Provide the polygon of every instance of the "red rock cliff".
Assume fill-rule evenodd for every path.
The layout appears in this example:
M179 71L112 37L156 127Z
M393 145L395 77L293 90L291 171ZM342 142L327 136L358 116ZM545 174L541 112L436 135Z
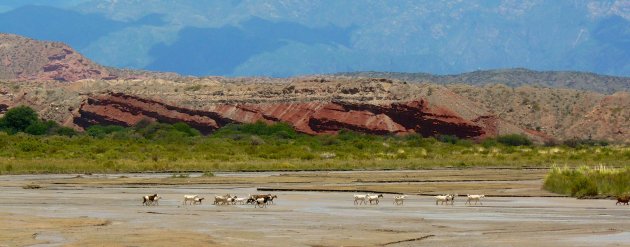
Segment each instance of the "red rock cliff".
M299 132L310 134L334 133L342 129L346 129L366 133L379 134L418 133L427 136L442 134L455 135L462 138L477 138L486 134L483 126L464 119L448 109L444 107L432 105L421 99L413 101L384 104L364 104L335 101L327 102L321 101L285 103L239 104L215 104L203 110L195 110L171 105L157 101L119 93L90 96L80 108L79 115L75 117L74 121L77 125L85 127L94 124L111 124L131 126L144 118L170 123L184 122L204 133L209 133L229 123L252 123L257 121L274 122L286 122L292 125Z

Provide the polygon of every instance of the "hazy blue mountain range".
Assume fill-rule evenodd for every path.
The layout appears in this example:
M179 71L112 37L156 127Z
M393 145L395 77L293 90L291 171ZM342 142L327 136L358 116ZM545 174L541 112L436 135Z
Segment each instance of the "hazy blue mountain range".
M630 76L630 0L605 0L601 1L573 0L560 1L550 0L438 1L402 0L398 1L278 0L175 1L163 0L0 0L0 31L39 39L65 42L96 62L108 66L178 72L185 75L268 76L281 76L359 71L423 72L437 74L450 74L489 69L521 67L538 70L561 70L584 71L611 75Z

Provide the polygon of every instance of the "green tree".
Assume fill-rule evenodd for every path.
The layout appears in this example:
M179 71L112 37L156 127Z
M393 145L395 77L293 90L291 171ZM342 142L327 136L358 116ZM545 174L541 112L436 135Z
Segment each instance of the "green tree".
M28 126L23 132L33 135L43 135L47 133L49 128L48 127L46 123L37 121L39 122L35 122Z
M38 114L31 108L27 106L20 106L9 109L2 119L0 119L0 128L10 133L24 132L28 127L32 125L40 122L38 119Z

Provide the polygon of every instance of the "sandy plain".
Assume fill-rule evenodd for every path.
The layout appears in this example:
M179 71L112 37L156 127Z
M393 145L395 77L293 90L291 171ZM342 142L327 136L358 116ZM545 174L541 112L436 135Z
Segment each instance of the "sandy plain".
M198 173L186 178L171 178L169 174L116 174L28 175L0 176L0 246L279 246L581 246L630 246L630 206L616 206L612 199L582 200L558 196L540 189L546 169L476 169L456 170L444 169L416 171L326 172L217 173L215 177L202 177ZM228 193L244 196L259 193L278 194L275 204L262 209L249 205L214 206L210 197ZM458 197L454 206L436 205L432 195L441 193L488 194L482 205L466 206L464 197ZM353 191L385 192L379 205L353 205ZM141 206L141 195L159 193L163 198L159 206ZM209 200L201 205L183 206L183 194L197 194ZM401 207L392 204L393 193L405 193L411 197ZM24 189L25 185L38 185L40 189Z

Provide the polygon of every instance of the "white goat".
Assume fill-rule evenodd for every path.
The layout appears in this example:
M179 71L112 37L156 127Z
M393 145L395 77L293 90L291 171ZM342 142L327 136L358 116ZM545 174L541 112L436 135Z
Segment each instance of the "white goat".
M195 198L193 202L193 204L197 204L201 205L203 200L206 198Z
M246 202L248 198L238 198L238 197L234 199L234 203L241 203L239 204L244 205Z
M194 200L198 198L198 195L184 195L184 199L182 204L185 205L187 205L189 201L191 205L196 201Z
M438 202L440 202L442 206L446 201L447 206L449 202L449 201L453 201L454 196L449 194L445 195L441 195L435 196L436 201L436 205L438 205ZM453 205L452 203L451 205Z
M481 198L485 198L485 195L467 195L467 202L465 204L473 205L471 203L471 201L475 201L475 205L476 205L478 201L481 205L483 205L481 201L480 200Z
M375 204L378 205L379 203L379 198L383 198L383 195L381 194L378 195L367 195L367 198L370 204L372 204L374 200L375 202Z
M159 206L159 200L163 198L160 196L156 196L158 197L154 198L153 202L151 203L157 206Z
M362 203L367 204L367 202L366 200L368 195L359 195L355 194L354 197L354 204L357 205L361 205Z
M233 197L229 197L226 199L226 203L234 205L237 202L235 201L237 198L237 196L231 196Z
M404 201L407 197L407 195L398 195L394 197L393 204L398 205L403 205L404 203Z
M215 199L213 203L215 205L224 205L228 203L228 198L230 198L231 197L221 196L215 196Z

